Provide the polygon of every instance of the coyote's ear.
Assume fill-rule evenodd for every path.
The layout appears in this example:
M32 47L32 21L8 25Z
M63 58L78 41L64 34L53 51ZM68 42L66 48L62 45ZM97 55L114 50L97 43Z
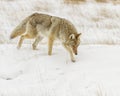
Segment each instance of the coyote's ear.
M75 35L73 34L72 33L69 37L69 39L75 39Z
M77 34L76 38L79 38L82 34L83 33L78 33L80 34Z

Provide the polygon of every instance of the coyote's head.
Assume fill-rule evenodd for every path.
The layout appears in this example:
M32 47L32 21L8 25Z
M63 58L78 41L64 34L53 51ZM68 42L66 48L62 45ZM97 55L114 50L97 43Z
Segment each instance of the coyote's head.
M78 34L74 35L76 34L72 34L69 36L68 45L69 46L70 46L74 54L77 55L78 54L77 49L80 43L80 37L81 33Z

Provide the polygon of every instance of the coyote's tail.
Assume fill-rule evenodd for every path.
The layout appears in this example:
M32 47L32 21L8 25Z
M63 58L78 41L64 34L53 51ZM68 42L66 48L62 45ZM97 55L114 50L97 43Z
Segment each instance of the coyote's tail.
M29 19L29 17L28 17L22 21L12 32L10 36L10 39L12 39L16 37L21 35L21 34L25 33L26 27L26 25Z

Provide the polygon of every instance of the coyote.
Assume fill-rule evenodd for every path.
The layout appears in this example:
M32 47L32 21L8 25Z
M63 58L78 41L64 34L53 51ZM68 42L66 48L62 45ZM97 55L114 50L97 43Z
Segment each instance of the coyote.
M75 62L74 54L77 55L77 47L79 46L80 42L80 37L81 33L77 33L77 31L73 24L69 21L63 18L58 17L54 16L52 16L45 14L35 13L25 18L12 32L10 36L11 40L12 39L18 36L21 36L19 41L18 44L17 48L19 49L20 48L22 44L24 39L35 39L35 40L32 45L33 49L35 50L38 44L43 38L44 37L48 37L48 55L51 55L52 53L52 48L54 40L56 39L60 40L62 44L65 48L70 54L70 55L72 62Z

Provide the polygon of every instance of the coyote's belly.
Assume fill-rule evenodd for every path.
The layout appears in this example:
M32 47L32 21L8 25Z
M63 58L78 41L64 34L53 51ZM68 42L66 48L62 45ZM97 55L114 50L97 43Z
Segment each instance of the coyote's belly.
M49 36L51 32L49 31L52 31L48 28L46 28L46 27L39 24L37 26L37 31L40 36L44 37L48 37Z

